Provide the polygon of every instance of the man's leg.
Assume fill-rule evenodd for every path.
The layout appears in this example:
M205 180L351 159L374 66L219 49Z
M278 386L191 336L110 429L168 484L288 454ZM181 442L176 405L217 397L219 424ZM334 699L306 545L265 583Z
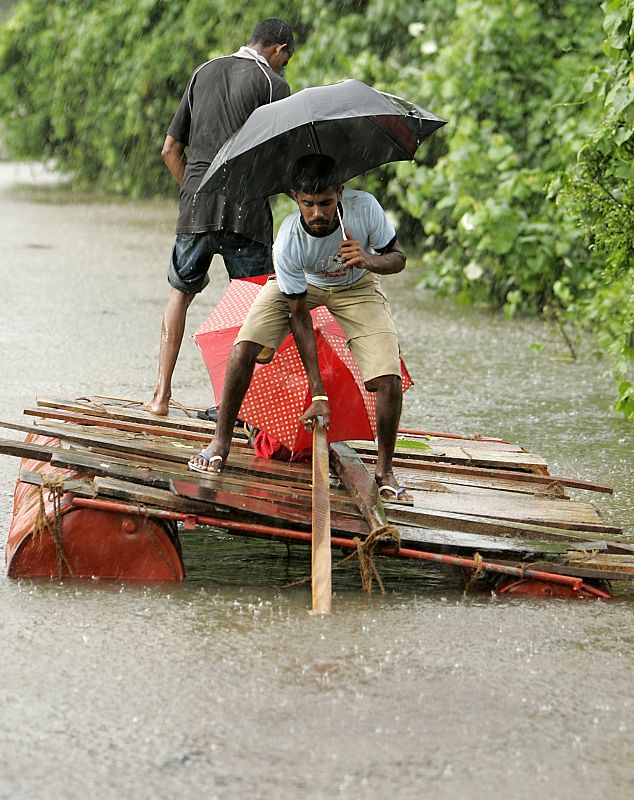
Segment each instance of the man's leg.
M153 414L168 415L172 378L182 341L188 309L195 295L203 290L209 282L208 272L212 258L215 252L214 233L198 233L196 234L177 234L168 267L167 276L171 289L162 322L162 327L157 384L152 400L144 407Z
M376 391L377 455L377 460L375 468L375 479L379 487L388 486L398 490L399 485L393 473L393 458L396 442L402 406L402 391L401 378L395 375L384 375L372 380L371 385ZM402 493L399 498L401 502L411 500L410 494Z
M169 401L171 397L171 381L183 338L187 311L195 295L184 293L172 287L167 303L162 322L157 383L152 400L144 407L150 412L159 415L167 415L169 410Z
M226 370L222 400L218 408L218 417L215 436L207 447L202 451L204 455L196 455L190 461L190 465L199 470L207 470L211 472L219 472L230 451L232 434L237 416L244 397L249 387L257 357L263 346L252 341L241 341L232 348Z

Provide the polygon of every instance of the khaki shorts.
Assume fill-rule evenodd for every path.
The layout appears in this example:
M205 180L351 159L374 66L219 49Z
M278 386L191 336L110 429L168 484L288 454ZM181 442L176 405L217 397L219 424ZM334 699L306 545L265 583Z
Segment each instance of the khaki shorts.
M308 286L307 301L310 309L323 305L329 310L342 327L351 350L359 366L364 383L383 375L401 375L397 334L392 320L390 306L375 274L368 273L351 286L335 286L325 289ZM271 278L265 285L253 304L234 342L250 341L276 350L289 332L289 302L280 291L275 278Z

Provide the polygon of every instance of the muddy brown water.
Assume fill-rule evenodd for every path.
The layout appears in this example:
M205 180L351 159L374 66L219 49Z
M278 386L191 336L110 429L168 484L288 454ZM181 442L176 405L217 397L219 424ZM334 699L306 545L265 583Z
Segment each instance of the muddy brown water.
M283 589L283 583L308 571L307 552L282 546L199 532L182 536L188 579L180 586L144 586L99 582L0 580L0 799L221 798L462 798L575 798L597 792L607 798L631 796L633 789L632 599L628 594L610 603L507 599L463 594L456 577L429 567L384 568L387 596L361 596L353 569L334 576L333 614L327 619L310 617L308 588ZM38 166L0 164L0 417L15 420L35 397L100 393L133 398L148 398L154 382L161 316L167 291L164 275L176 212L175 204L119 202L64 190ZM593 497L604 518L634 532L634 429L609 411L611 386L589 343L580 343L580 359L571 363L556 332L536 321L508 321L485 311L459 308L415 289L412 271L384 280L403 339L403 354L417 383L405 400L403 426L506 437L546 457L553 472L610 483L616 494ZM212 402L207 375L194 344L186 337L175 380L175 399L204 406ZM0 457L0 543L4 551L18 462ZM220 265L213 266L211 285L191 309L188 334L203 320L228 283Z

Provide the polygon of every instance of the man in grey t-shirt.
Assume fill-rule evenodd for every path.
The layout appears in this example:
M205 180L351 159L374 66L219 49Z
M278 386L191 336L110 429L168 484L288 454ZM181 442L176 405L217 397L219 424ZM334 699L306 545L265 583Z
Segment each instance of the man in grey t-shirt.
M325 155L310 154L299 159L295 167L291 193L299 210L286 218L279 229L274 247L276 277L269 279L254 302L236 338L226 369L223 395L214 438L208 446L190 459L189 469L198 472L220 473L230 451L233 426L263 347L274 352L290 330L303 363L312 396L311 403L298 420L309 431L318 417L322 417L327 428L330 420L329 398L325 394L317 356L317 348L310 309L322 305L327 307L343 329L367 390L376 392L377 460L375 466L375 479L383 501L412 505L412 497L398 482L393 472L393 458L402 405L402 388L398 338L387 299L380 285L379 276L397 274L405 268L406 257L398 242L396 232L376 199L366 192L344 190L338 179L335 161Z
M254 29L248 44L231 55L206 62L195 70L168 129L162 152L166 164L180 186L180 200L175 242L168 270L168 279L171 289L163 318L157 383L153 398L145 407L154 414L167 415L169 408L172 377L183 337L187 312L192 299L209 283L208 272L212 257L219 253L223 258L230 278L248 278L272 273L272 215L266 198L236 206L217 193L197 192L205 172L224 142L241 127L256 107L287 97L291 90L281 75L294 50L293 33L287 22L277 18L269 18L259 23Z

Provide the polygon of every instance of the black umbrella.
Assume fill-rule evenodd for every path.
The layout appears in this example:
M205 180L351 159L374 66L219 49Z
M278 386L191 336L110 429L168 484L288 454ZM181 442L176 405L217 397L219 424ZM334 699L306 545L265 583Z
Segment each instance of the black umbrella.
M240 203L289 190L294 163L301 157L310 154L326 154L337 162L339 179L343 182L372 168L388 162L413 159L420 142L446 122L423 108L395 96L380 92L357 80L346 80L336 84L307 88L285 99L257 108L238 131L221 148L204 177L198 191L216 191Z

